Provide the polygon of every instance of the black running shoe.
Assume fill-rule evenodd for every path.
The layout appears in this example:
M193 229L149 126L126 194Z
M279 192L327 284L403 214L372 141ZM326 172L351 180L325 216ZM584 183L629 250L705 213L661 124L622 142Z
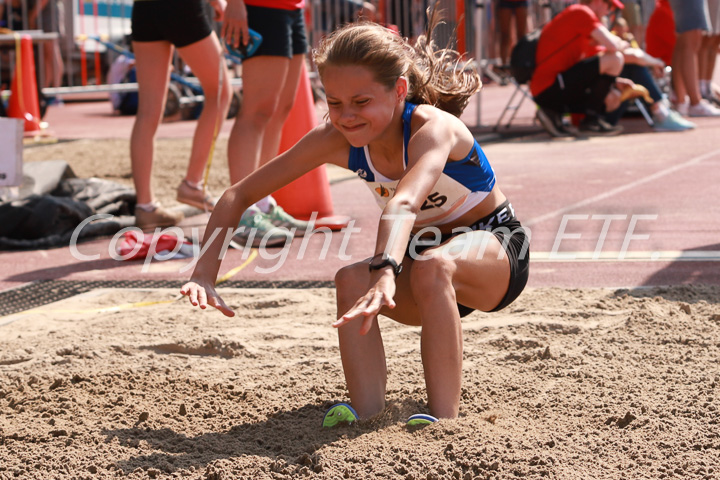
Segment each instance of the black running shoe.
M537 120L550 135L550 136L558 138L572 136L572 134L566 130L563 124L561 114L548 109L538 108L536 115Z
M579 130L580 134L590 136L614 136L619 134L623 131L623 127L618 125L612 125L601 119L600 118L587 116L579 123Z

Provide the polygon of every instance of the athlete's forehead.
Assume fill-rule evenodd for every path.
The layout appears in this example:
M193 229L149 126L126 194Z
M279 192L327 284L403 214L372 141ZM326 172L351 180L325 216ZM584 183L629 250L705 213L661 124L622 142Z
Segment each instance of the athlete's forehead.
M325 88L326 96L330 98L349 98L366 95L373 95L386 90L385 86L377 81L371 69L363 66L350 65L348 66L329 66L325 69L322 80Z

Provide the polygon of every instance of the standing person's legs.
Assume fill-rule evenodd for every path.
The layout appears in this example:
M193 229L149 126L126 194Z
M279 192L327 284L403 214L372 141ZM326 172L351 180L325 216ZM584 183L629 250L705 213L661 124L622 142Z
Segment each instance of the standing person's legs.
M699 59L699 75L701 86L701 95L705 98L717 101L718 99L713 92L713 78L719 47L720 49L720 34L713 35L704 37L703 45Z
M58 40L51 40L42 43L43 55L43 64L45 75L45 86L54 87L58 87L62 86L62 77L64 73L64 66Z
M528 24L529 20L527 7L517 7L515 10L515 17L516 37L518 41L528 33Z
M708 0L708 6L711 28L709 33L703 39L699 56L699 74L701 95L708 100L718 101L718 97L715 96L712 86L712 82L719 46L720 48L720 0Z
M173 48L170 43L162 41L152 42L133 42L138 86L138 109L130 140L130 153L133 177L138 204L148 204L154 201L152 189L152 166L154 154L154 142L157 129L162 118L166 99L169 80L169 71Z
M513 8L502 7L502 1L497 13L498 25L500 32L500 54L501 62L505 65L509 64L512 45L512 28Z
M683 103L685 97L689 96L691 105L695 105L699 103L701 99L699 88L698 65L698 52L700 48L702 39L702 30L692 30L690 31L678 34L676 44L673 53L673 59L672 63L673 67L672 76L675 92L679 102Z
M305 55L294 55L290 62L285 78L285 82L281 89L274 115L270 119L264 136L260 160L260 165L262 166L278 154L281 138L282 128L292 108L294 103L302 69L302 65L305 60Z
M691 106L699 104L701 100L699 85L698 68L698 54L702 40L702 32L709 29L709 15L706 0L669 0L675 17L677 37L672 59L672 77L674 89L679 103L684 103L685 95L689 96Z
M202 88L204 97L203 108L198 120L194 135L188 167L185 179L194 185L202 183L205 168L209 159L209 154L212 144L222 124L227 111L232 89L222 54L222 50L215 32L207 37L186 47L178 48L179 55L190 68L199 81Z
M234 184L243 179L259 167L266 133L272 118L276 116L280 101L280 96L290 69L291 59L278 56L260 56L246 60L243 65L243 106L232 128L228 144L228 157L231 183Z

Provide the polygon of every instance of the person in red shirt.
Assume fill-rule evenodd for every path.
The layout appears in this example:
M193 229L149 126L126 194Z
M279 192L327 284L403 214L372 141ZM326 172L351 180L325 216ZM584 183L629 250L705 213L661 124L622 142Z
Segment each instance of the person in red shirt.
M648 22L646 33L646 50L648 54L654 57L662 59L666 65L672 65L672 56L676 41L675 25L673 13L668 0L658 0L654 10Z
M620 104L620 92L616 87L616 80L624 65L623 50L629 46L626 42L611 34L600 20L614 9L623 9L621 0L581 0L580 4L568 6L542 29L536 52L536 68L531 79L530 88L536 102L539 106L538 119L552 136L566 136L567 132L562 123L562 116L566 113L577 113L586 115L580 124L580 131L587 134L609 135L619 133L621 128L607 124L600 117L607 112L615 110ZM620 86L632 85L622 81Z

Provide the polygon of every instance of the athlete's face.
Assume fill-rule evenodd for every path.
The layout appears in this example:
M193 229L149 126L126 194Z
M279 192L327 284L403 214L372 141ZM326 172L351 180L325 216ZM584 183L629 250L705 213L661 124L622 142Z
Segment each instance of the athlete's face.
M329 111L329 117L334 127L343 134L350 144L356 147L363 147L384 133L392 121L396 107L402 103L406 95L407 83L403 77L399 79L394 88L389 89L375 80L372 72L368 68L357 66L328 66L324 72L323 79Z

